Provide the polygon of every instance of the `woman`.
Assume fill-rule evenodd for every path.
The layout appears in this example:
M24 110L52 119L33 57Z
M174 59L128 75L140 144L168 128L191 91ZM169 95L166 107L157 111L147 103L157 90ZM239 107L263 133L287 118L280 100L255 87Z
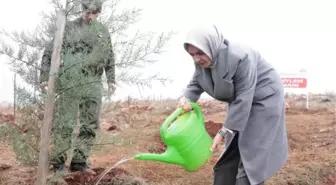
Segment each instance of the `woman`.
M226 40L216 26L206 27L196 28L190 31L184 44L184 48L193 58L195 66L195 72L193 77L188 85L183 98L179 101L179 106L187 110L191 109L189 102L197 102L203 92L207 93L215 99L228 103L228 110L226 119L223 124L223 127L214 138L211 150L215 151L223 140L225 141L223 153L214 167L214 185L251 185L264 184L264 181L273 175L286 163L288 155L286 127L285 122L285 112L284 93L281 78L274 68L257 52L249 48L244 48Z

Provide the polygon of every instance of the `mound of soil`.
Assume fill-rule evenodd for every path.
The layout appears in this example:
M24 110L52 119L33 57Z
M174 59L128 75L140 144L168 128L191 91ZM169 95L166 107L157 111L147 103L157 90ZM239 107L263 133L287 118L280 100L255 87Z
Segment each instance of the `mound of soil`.
M161 139L160 134L159 132L154 135L154 137L153 142L149 144L147 148L148 150L148 152L153 153L164 153L162 152L166 151L167 147Z
M13 114L9 114L1 112L0 113L0 124L4 124L5 123L9 124L14 127L18 129L21 133L26 133L28 130L29 129L21 126L20 126L15 122L15 118Z
M3 122L8 122L13 123L15 119L13 114L8 114L0 112L0 123Z
M334 174L333 174L329 175L329 177L327 179L327 183L326 181L325 185L335 185L336 183L336 175Z
M222 113L226 114L225 113L227 109L227 105L225 103L217 101L206 101L204 102L199 102L199 106L200 105L202 109L204 114L208 115L212 115Z
M303 115L301 114L309 115L320 114L318 115L325 114L333 114L334 116L335 112L335 111L330 110L327 108L322 108L318 109L307 109L309 110L305 109L301 110L302 109L290 109L286 110L286 114L291 115Z
M4 164L0 164L0 172L3 171L10 169L12 166L10 165Z
M98 174L94 176L93 177L84 173L79 172L73 173L70 175L65 177L64 180L66 181L67 185L83 185L87 184L94 185L94 183L96 179L100 174L104 172L105 169L103 168L94 168L93 171L94 171ZM113 182L115 181L119 181L126 176L130 176L130 173L123 169L119 168L115 168L108 172L99 183L99 185L108 185L117 184Z
M205 121L205 126L206 130L211 137L214 138L217 133L218 133L219 129L221 129L223 124L222 123L218 123L211 120L207 120L209 121Z

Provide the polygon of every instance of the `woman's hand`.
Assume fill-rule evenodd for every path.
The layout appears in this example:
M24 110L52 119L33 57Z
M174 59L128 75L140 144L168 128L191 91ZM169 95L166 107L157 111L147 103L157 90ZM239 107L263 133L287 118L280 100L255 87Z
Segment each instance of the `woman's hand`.
M216 152L224 140L224 137L218 132L214 138L213 140L213 144L210 150L213 152Z
M188 112L188 111L192 110L191 103L189 99L185 97L182 97L179 102L178 104L178 108L182 107L180 108L182 108L184 112Z

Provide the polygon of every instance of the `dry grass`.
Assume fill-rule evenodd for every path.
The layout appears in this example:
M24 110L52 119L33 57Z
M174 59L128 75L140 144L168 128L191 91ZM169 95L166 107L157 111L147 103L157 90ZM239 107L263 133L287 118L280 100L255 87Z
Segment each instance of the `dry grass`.
M329 174L335 174L335 169L336 157L335 153L336 141L335 135L336 131L335 112L335 101L325 101L320 98L312 99L310 110L305 110L305 100L301 98L292 98L288 100L290 108L287 112L287 124L290 153L290 157L288 163L284 166L282 170L266 183L269 185L331 185L334 177ZM162 122L176 107L176 100L145 101L131 101L118 103L113 110L109 110L107 114L102 114L101 125L101 132L96 140L100 143L111 143L95 147L92 155L90 159L91 166L95 168L106 168L122 158L126 158L141 152L162 152L163 149L158 136L158 132ZM180 166L151 161L143 161L133 160L118 166L129 172L139 180L143 184L168 185L208 185L212 184L212 168L217 158L221 151L218 151L199 171L191 173L184 171ZM29 184L29 177L33 176L31 168L27 168L15 163L14 154L9 147L3 145L1 149L4 154L0 158L0 165L3 164L11 165L11 168L0 172L0 184ZM225 117L225 104L214 101L200 102L204 111L206 120L210 120L221 123ZM108 131L111 125L115 125L116 129ZM112 105L104 105L105 110Z

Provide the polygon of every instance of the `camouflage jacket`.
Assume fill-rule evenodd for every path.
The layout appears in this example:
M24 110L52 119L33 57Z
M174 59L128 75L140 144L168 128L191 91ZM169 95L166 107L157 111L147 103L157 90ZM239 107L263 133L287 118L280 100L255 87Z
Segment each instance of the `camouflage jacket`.
M108 84L109 82L115 83L115 57L112 48L111 40L108 28L101 23L96 21L88 25L84 23L82 18L75 19L77 20L67 22L64 34L62 48L62 53L60 70L60 74L65 73L68 69L79 66L82 73L92 75L101 78L104 70L105 70ZM40 79L40 83L48 81L51 64L51 59L54 39L46 46L42 57Z

